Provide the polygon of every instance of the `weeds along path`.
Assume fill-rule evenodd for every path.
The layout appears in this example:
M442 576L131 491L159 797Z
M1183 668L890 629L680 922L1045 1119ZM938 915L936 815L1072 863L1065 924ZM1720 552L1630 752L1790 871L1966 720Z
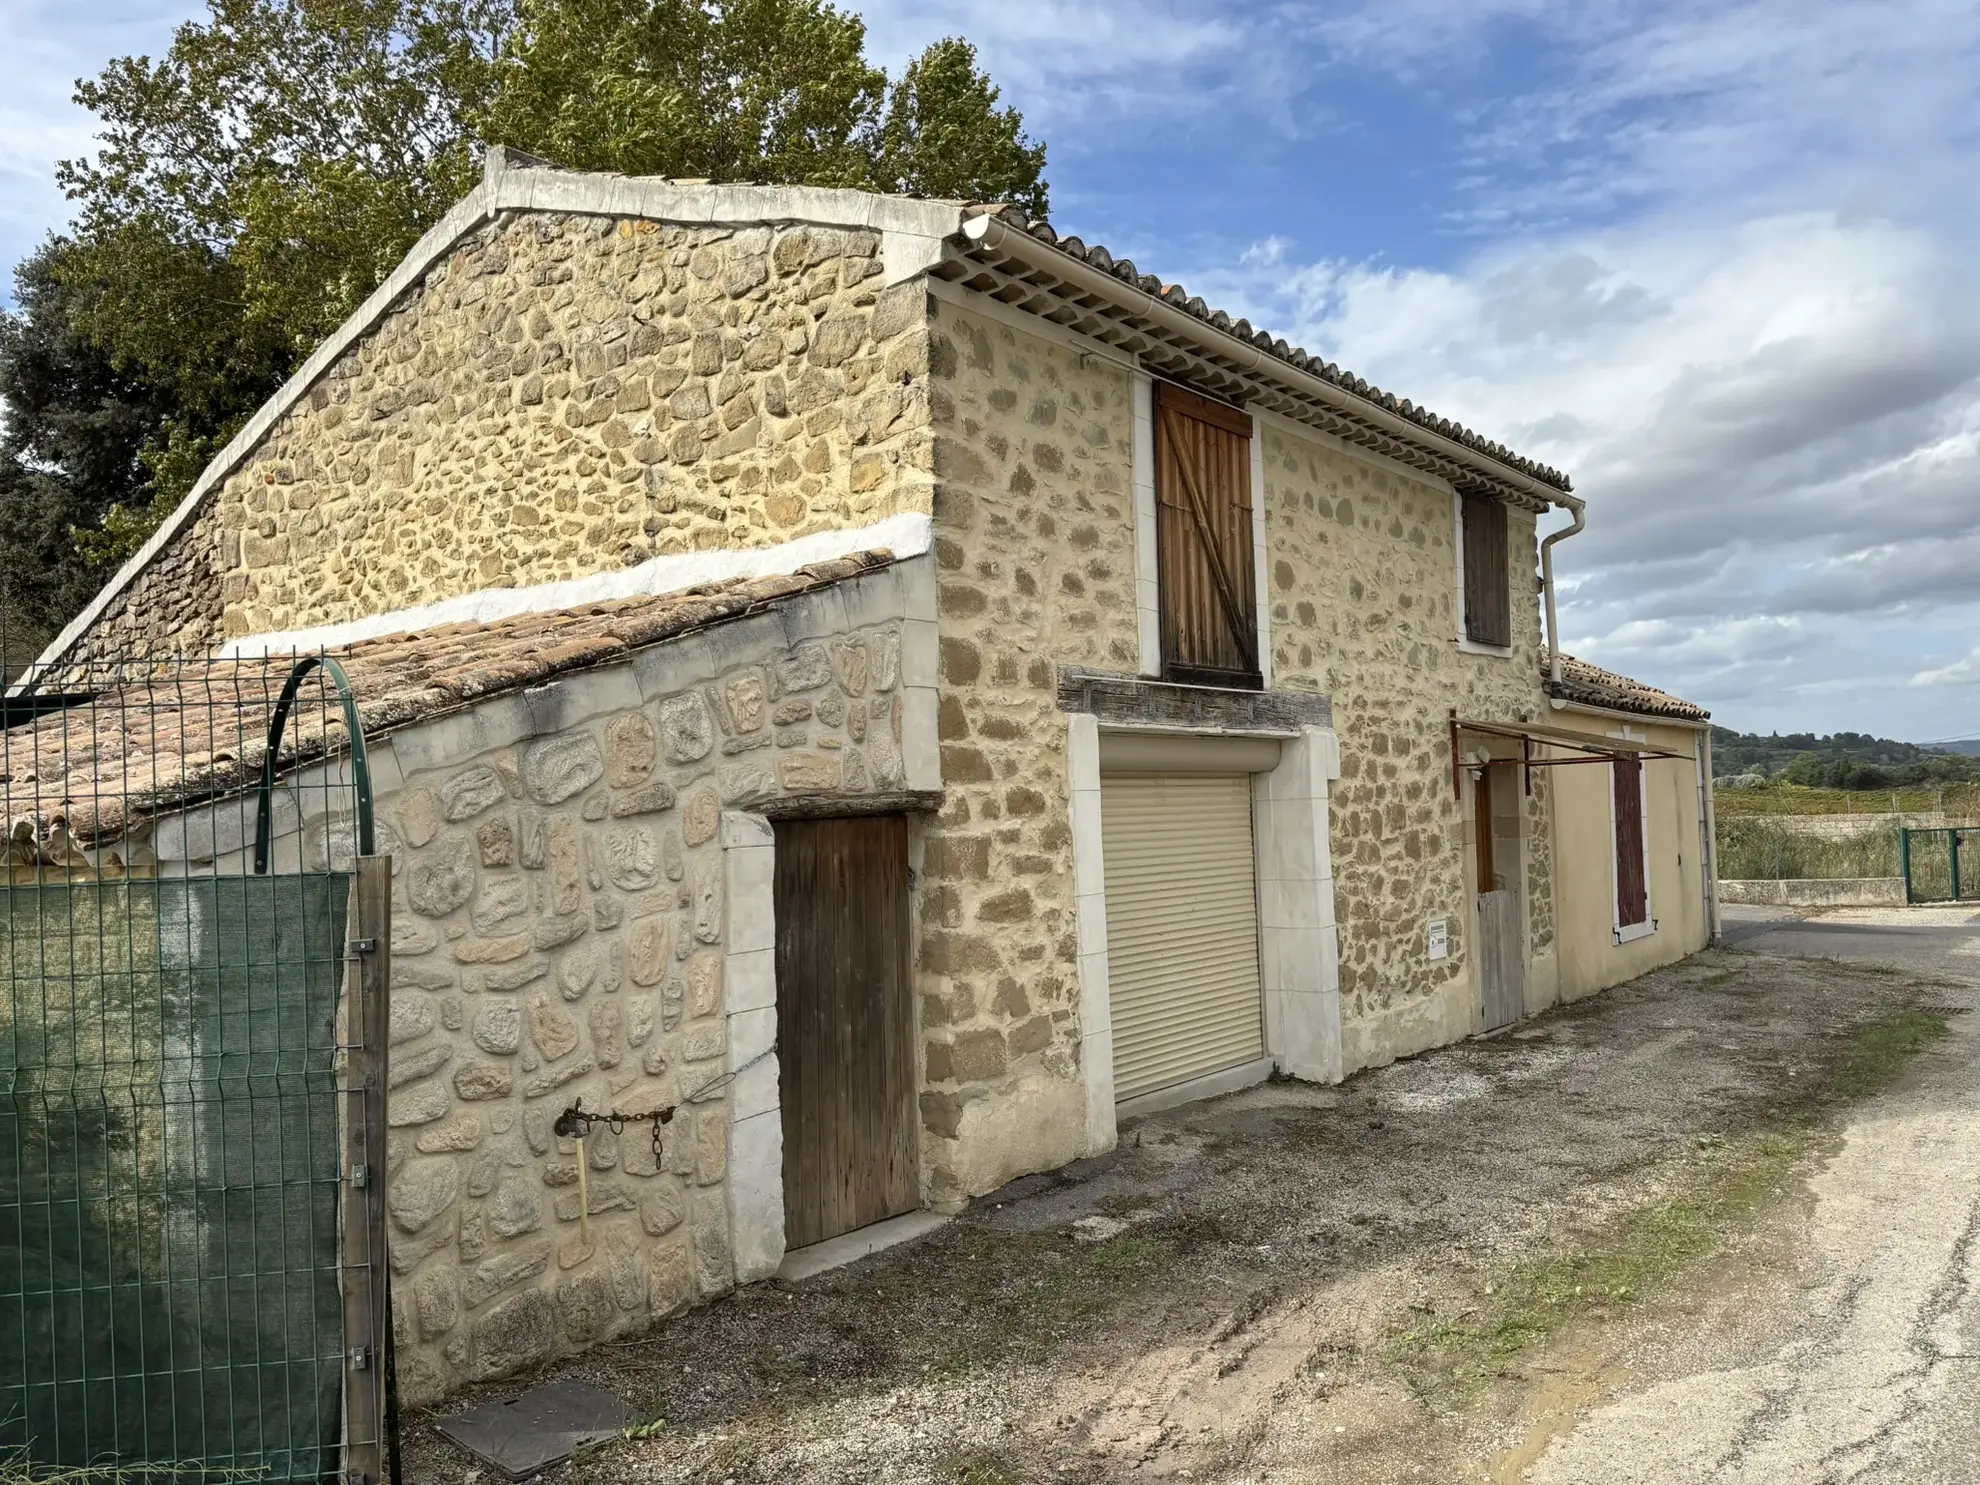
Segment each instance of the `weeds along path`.
M1811 1176L1792 1223L1777 1221L1762 1240L1772 1260L1700 1293L1698 1322L1686 1328L1634 1339L1636 1381L1564 1428L1530 1473L1542 1485L1658 1481L1660 1485L1871 1481L1910 1485L1962 1485L1974 1479L1980 1446L1980 1161L1980 1023L1968 1013L1950 1018L1949 1036L1904 1076L1895 1091L1856 1110Z
M1129 1124L1114 1156L1016 1183L918 1246L794 1287L766 1284L555 1369L618 1390L652 1426L565 1468L570 1482L954 1482L965 1485L1156 1479L1330 1481L1515 1479L1571 1432L1578 1412L1629 1380L1631 1338L1694 1277L1744 1251L1828 1145L1841 1107L1876 1092L1944 1026L1914 1006L1947 992L1871 966L1721 950L1541 1018L1504 1037L1452 1047L1327 1088L1275 1084ZM465 1459L416 1426L407 1465L413 1480L462 1479Z

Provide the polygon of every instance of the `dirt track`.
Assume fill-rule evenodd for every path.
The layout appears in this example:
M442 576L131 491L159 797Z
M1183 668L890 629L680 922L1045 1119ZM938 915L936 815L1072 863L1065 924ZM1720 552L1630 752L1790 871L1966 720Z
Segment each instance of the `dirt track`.
M1836 1069L1860 1052L1862 1028L1953 992L1926 967L1905 971L1736 950L1710 953L1488 1041L1468 1043L1326 1088L1275 1084L1129 1125L1115 1156L1009 1187L920 1245L796 1287L762 1285L554 1370L607 1385L665 1428L568 1465L569 1481L964 1482L1150 1479L1347 1481L1520 1479L1585 1412L1631 1384L1644 1337L1689 1333L1703 1294L1733 1295L1778 1278L1783 1240L1805 1204L1794 1181L1811 1117L1833 1121ZM413 1482L464 1479L470 1462L416 1425L406 1461ZM1634 1214L1697 1189L1703 1219L1646 1247Z

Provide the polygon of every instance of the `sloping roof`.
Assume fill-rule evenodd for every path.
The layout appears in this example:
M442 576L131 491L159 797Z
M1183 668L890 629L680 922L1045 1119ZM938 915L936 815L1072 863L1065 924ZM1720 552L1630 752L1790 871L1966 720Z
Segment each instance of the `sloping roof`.
M26 816L43 828L60 815L73 836L86 842L111 839L162 810L248 789L260 779L269 720L290 666L287 656L268 666L241 660L186 660L97 692L91 703L0 733L0 815L9 825ZM334 653L354 686L365 736L428 719L574 671L627 658L632 652L734 620L892 562L888 552L866 552L801 568L797 573L708 584L661 596L627 598L574 609L521 615L486 624L463 623L365 640ZM280 750L284 772L348 747L334 696L310 686L299 699Z
M57 665L113 601L194 518L212 492L352 346L384 319L459 242L509 212L535 212L648 219L693 225L814 223L883 233L888 283L923 274L963 283L1003 302L1123 349L1164 374L1183 376L1215 393L1280 413L1450 481L1537 511L1551 503L1578 504L1567 477L1206 305L1196 296L1012 208L820 188L707 184L570 171L498 147L488 150L482 180L419 240L382 283L213 458L177 508L40 656L41 665Z
M1550 696L1572 703L1691 722L1706 722L1711 714L1705 708L1565 653L1561 657L1561 681L1554 684L1546 651L1540 654L1544 688Z
M1355 399L1394 414L1421 429L1507 467L1564 494L1572 490L1571 480L1559 471L1526 458L1464 426L1384 390L1349 372L1207 303L1183 287L1139 270L1132 260L1115 256L1104 246L1059 233L1047 220L1031 218L1016 207L975 208L973 214L993 216L1028 236L1214 329L1229 335L1296 370L1349 393Z

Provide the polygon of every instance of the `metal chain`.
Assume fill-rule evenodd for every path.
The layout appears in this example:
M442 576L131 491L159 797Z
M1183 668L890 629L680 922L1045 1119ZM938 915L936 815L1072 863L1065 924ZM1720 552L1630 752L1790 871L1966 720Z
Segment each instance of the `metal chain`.
M594 1126L604 1126L618 1135L629 1125L644 1122L652 1125L652 1142L657 1162L663 1158L662 1132L682 1103L692 1103L724 1088L745 1071L774 1054L774 1047L758 1054L739 1066L703 1084L676 1102L654 1110L636 1112L583 1110L581 1096L561 1113L553 1124L553 1133L558 1137L584 1141Z

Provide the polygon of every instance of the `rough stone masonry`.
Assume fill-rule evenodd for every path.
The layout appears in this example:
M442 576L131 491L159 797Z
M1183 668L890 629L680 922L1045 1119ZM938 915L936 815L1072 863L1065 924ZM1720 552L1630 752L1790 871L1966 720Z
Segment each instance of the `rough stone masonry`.
M692 1097L724 1074L729 1035L724 1016L724 869L718 830L721 812L789 795L884 793L902 787L900 629L896 623L803 643L666 695L441 767L416 769L381 802L385 843L395 858L389 1164L401 1384L411 1402L433 1401L466 1381L494 1378L661 1317L734 1284L725 1192L730 1092ZM589 1241L579 1220L578 1143L554 1135L555 1117L577 1097L588 1109L642 1112L683 1101L657 1159L648 1126L593 1130L586 1141Z
M917 284L882 291L878 232L820 227L687 228L644 219L510 213L466 239L319 380L208 498L191 523L104 613L88 643L103 654L167 647L195 653L226 639L342 621L478 591L572 578L671 553L760 546L930 508L931 458L927 433L925 296Z

